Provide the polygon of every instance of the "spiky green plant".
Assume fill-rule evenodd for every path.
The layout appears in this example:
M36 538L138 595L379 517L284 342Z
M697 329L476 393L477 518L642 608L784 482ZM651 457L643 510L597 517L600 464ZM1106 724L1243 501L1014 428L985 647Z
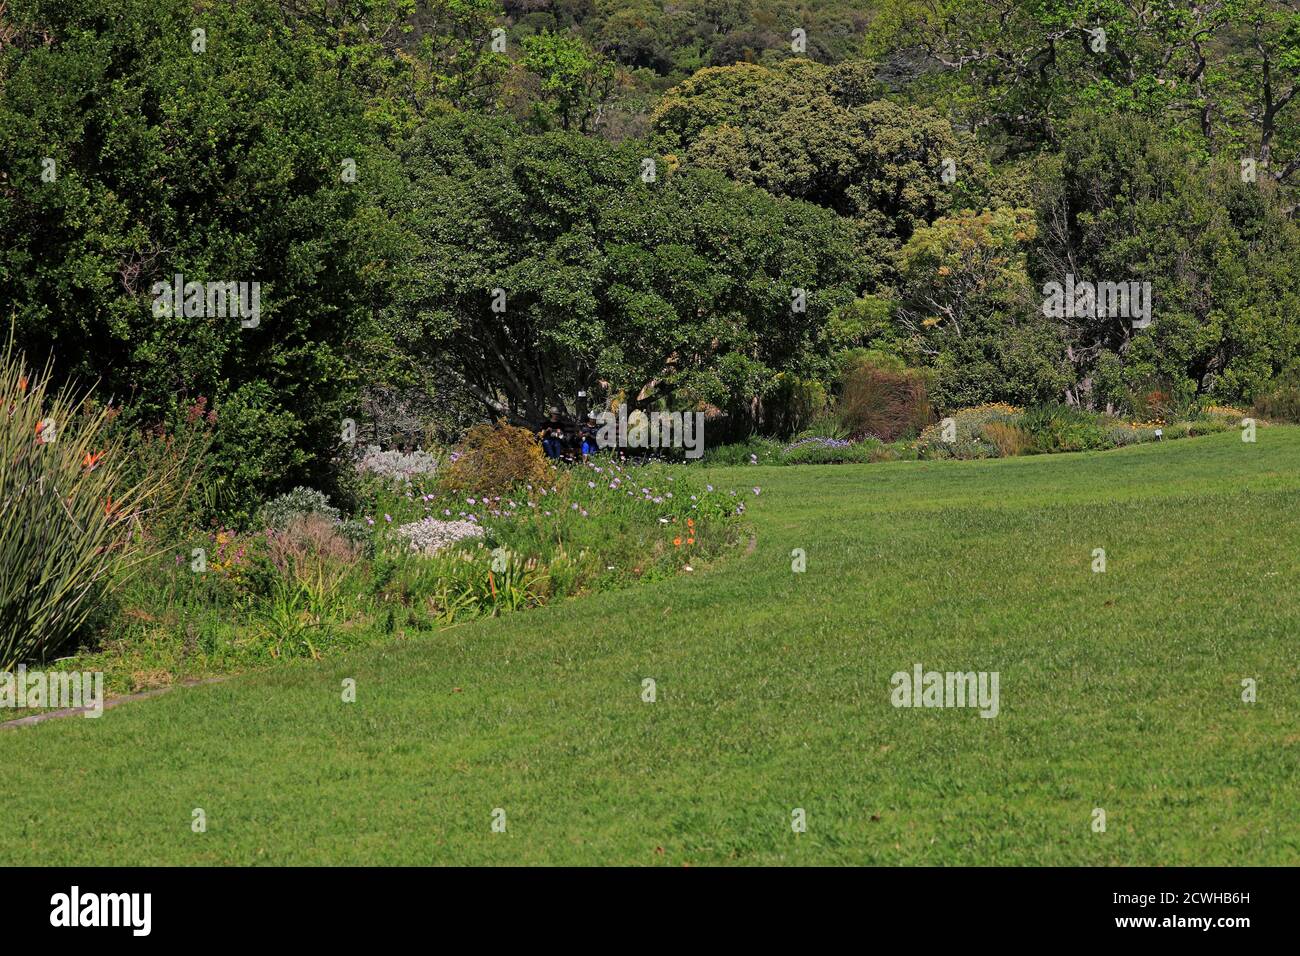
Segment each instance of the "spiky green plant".
M90 410L87 391L51 390L51 366L33 374L9 338L0 363L0 671L26 660L45 660L76 634L96 605L144 552L139 517L156 479L152 476L131 483L122 476L125 463L120 445L102 439L109 409Z

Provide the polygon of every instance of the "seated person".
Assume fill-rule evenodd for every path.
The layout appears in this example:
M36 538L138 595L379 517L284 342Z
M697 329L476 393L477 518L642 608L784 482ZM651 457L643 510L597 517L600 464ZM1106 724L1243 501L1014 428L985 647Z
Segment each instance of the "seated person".
M541 439L544 452L549 459L559 459L563 452L565 437L565 431L557 409L551 409L548 421L538 433Z
M598 433L595 412L588 412L587 421L582 427L580 432L581 454L584 460L590 455L599 452L597 437Z

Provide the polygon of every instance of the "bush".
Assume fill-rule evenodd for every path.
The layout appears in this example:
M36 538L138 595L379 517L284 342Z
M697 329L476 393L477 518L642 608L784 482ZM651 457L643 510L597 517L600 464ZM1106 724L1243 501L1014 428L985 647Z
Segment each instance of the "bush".
M751 464L781 464L781 443L765 438L753 438L747 441L709 447L700 461L706 464L719 466Z
M795 436L796 440L804 438L824 438L842 440L850 438L849 430L838 415L826 414L815 419L802 431Z
M375 476L393 481L408 481L417 476L426 476L434 474L438 466L438 459L428 452L418 449L408 453L391 450L382 452L376 444L367 447L356 463L356 470L363 474Z
M867 463L882 459L874 456L885 446L876 439L869 439L856 443L845 440L829 439L810 437L793 442L783 450L782 461L787 464Z
M1257 417L1267 420L1300 424L1300 380L1292 380L1277 384L1262 396L1256 400L1252 410Z
M470 429L452 457L452 461L444 471L443 486L449 489L474 491L482 493L503 493L515 485L530 482L539 484L551 480L553 469L546 461L540 443L530 431L503 423L494 425L480 424Z
M1122 447L1156 440L1155 427L1124 425L1117 425L1109 428L1106 432L1106 439L1109 445L1116 447Z
M141 553L140 512L159 482L156 476L132 483L126 474L127 461L121 442L105 442L106 409L87 410L86 398L66 390L49 395L50 365L32 381L22 359L14 355L11 342L0 362L0 397L9 412L0 418L0 501L5 502L0 527L0 671L28 659L45 659L77 634L108 590L122 581L121 573L133 565Z
M212 443L217 415L208 407L206 398L201 397L187 404L181 402L169 419L145 426L114 407L107 410L102 442L120 444L122 448L123 478L128 484L147 483L151 492L141 507L147 518L144 530L149 540L169 543L185 538L216 515L218 506L208 452ZM95 404L88 400L84 411L93 411Z
M1032 443L1031 437L1025 430L1014 424L1006 422L991 422L981 427L980 436L996 447L1000 457L1011 457L1025 454L1031 449Z
M920 371L887 369L865 362L846 373L839 408L840 417L852 437L874 437L886 442L920 431L932 418L926 376Z
M431 517L427 517L418 521L401 525L396 529L397 534L408 540L411 550L422 554L431 555L460 541L472 538L482 539L485 530L478 523L466 520L441 520Z
M1019 424L1024 414L1021 409L1002 403L992 403L953 411L950 416L923 429L916 443L917 455L924 458L946 458L967 459L997 457L999 453L998 447L984 437L983 430L990 423ZM953 421L954 440L950 442L944 441L944 423L949 417Z
M1098 414L1072 406L1056 403L1034 408L1026 412L1019 425L1031 436L1032 445L1031 450L1040 453L1052 453L1100 449L1108 446L1107 432Z
M281 495L267 503L260 511L261 525L265 528L276 530L283 530L300 517L319 514L335 524L340 520L340 512L330 504L329 497L320 491L300 486L288 493Z
M764 400L765 425L767 430L776 435L787 436L796 433L807 426L825 409L827 402L826 389L819 381L804 379L789 373L782 372L776 375L768 394Z

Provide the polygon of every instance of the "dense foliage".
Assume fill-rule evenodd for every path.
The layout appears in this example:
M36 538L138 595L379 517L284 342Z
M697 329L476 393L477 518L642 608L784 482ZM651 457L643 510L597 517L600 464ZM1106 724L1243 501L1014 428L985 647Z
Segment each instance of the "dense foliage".
M246 525L267 498L303 485L356 505L351 459L358 441L405 446L455 438L484 417L533 427L553 405L575 414L603 405L707 409L732 431L794 435L842 395L842 354L863 347L925 374L935 412L988 402L1053 403L1139 415L1152 393L1176 403L1247 403L1286 393L1300 369L1293 274L1300 247L1293 216L1300 22L1288 4L1222 1L1149 13L1107 2L849 5L841 1L369 0L195 4L187 0L8 0L0 15L0 285L19 346L37 363L52 357L57 382L95 383L125 432L169 428L200 406L213 443L200 511ZM1150 319L1045 310L1046 290L1066 281L1150 284ZM222 309L212 287L257 286L259 314Z

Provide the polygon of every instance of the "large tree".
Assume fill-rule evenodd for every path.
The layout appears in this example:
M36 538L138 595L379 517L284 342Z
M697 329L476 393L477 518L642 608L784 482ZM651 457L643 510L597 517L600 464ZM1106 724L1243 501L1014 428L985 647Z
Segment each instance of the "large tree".
M776 370L805 368L826 354L827 316L857 293L862 281L850 228L828 211L729 182L717 174L678 170L634 145L614 146L574 134L523 135L511 122L457 117L430 123L411 144L404 159L411 179L410 207L403 220L420 239L421 249L407 297L392 313L393 339L409 354L450 362L488 409L522 420L539 420L551 404L572 408L579 389L605 396L622 393L633 403L666 398L738 408L761 394Z
M218 406L218 479L229 513L238 516L276 485L324 480L360 370L349 358L383 292L386 222L372 214L368 191L379 175L372 133L362 111L369 95L345 61L363 62L303 23L289 23L274 0L195 6L186 0L32 0L9 6L7 39L0 60L0 296L15 324L17 342L37 362L52 354L60 375L94 383L142 423L163 418L179 403L203 396ZM154 309L152 285L179 274L187 281L260 283L260 316L255 327L235 318Z
M667 93L654 113L653 126L658 146L690 165L718 170L736 181L757 185L776 195L803 199L825 207L851 220L858 229L865 260L876 280L889 277L894 255L918 225L926 224L951 206L955 192L959 197L979 163L971 144L960 141L947 122L935 112L878 99L881 89L859 63L830 68L807 60L791 60L773 67L745 64L702 71Z

